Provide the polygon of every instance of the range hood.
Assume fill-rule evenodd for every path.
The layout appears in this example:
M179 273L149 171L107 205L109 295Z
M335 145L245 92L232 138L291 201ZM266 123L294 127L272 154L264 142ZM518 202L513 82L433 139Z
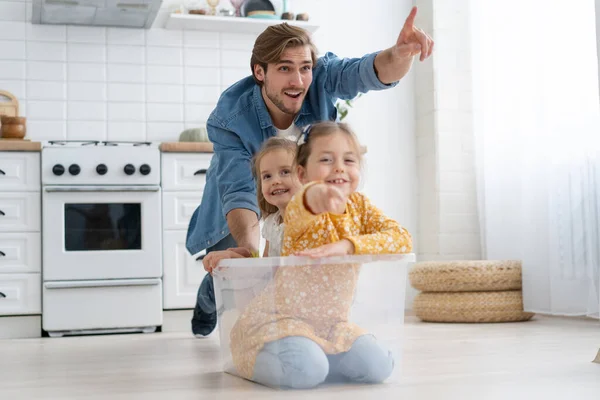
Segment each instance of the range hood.
M162 4L162 0L33 0L32 22L36 24L60 24L94 26L102 26L136 28L150 28Z

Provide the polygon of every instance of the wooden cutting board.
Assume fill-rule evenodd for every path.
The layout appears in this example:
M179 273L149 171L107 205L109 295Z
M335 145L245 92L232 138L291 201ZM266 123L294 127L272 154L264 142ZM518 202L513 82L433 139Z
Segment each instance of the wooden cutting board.
M7 91L0 90L0 115L15 117L19 116L19 104L17 98L11 93Z
M213 144L205 142L165 142L160 144L160 150L163 152L189 152L212 153L213 151Z

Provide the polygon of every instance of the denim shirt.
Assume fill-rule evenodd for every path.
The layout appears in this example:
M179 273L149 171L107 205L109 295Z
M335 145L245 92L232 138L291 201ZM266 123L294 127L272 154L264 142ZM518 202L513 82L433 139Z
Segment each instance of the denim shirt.
M215 108L207 120L208 137L214 146L214 153L206 177L206 183L201 203L192 216L187 232L186 247L192 255L216 244L230 233L225 216L233 209L249 209L260 215L256 197L256 184L253 177L251 166L252 157L260 149L263 142L277 133L261 94L261 88L255 82L251 75L237 82L223 92ZM397 82L387 85L379 81L374 69L374 60L377 53L369 54L361 58L340 58L330 52L319 58L313 70L313 80L294 123L299 127L320 121L337 119L337 110L335 106L336 99L352 99L360 93L365 93L371 90L381 90L396 86Z

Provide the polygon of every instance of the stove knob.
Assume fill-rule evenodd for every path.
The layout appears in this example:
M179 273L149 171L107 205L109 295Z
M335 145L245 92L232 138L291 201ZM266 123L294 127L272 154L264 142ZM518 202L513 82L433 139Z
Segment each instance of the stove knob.
M96 168L96 172L100 175L104 175L107 173L108 169L106 165L104 164L99 164Z
M69 166L69 173L72 175L77 175L79 174L81 170L79 166L77 164L73 164Z
M131 175L135 173L135 168L132 164L128 164L124 166L124 171L127 175Z
M65 170L64 166L60 164L57 164L53 166L52 171L54 175L60 176L64 174Z
M142 175L147 175L151 172L151 168L148 164L144 164L140 166L139 170Z

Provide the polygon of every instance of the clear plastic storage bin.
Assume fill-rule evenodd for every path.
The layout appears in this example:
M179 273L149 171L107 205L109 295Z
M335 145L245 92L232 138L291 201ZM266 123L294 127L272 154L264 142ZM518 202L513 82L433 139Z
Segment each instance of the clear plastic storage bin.
M264 353L258 361L260 353L281 343L281 339L300 336L305 344L307 339L316 344L326 357L316 358L319 365L302 367L311 372L306 388L321 380L313 374L327 375L324 383L366 383L347 374L349 360L362 360L362 356L344 359L344 370L338 370L337 360L352 349L355 354L360 345L352 347L358 338L367 335L393 359L391 373L382 382L396 381L400 373L402 358L404 314L408 266L416 260L414 254L399 255L353 256L322 259L311 259L302 257L256 258L223 260L213 272L223 367L225 372L276 388L289 388L288 380L276 376L278 370L271 375L265 364ZM285 350L275 346L275 355ZM315 361L309 358L297 361L303 363ZM356 363L362 369L367 361ZM326 359L330 369L322 365ZM297 377L302 386L303 377ZM381 363L374 364L376 370ZM289 362L289 350L286 356ZM265 383L265 374L269 382Z

